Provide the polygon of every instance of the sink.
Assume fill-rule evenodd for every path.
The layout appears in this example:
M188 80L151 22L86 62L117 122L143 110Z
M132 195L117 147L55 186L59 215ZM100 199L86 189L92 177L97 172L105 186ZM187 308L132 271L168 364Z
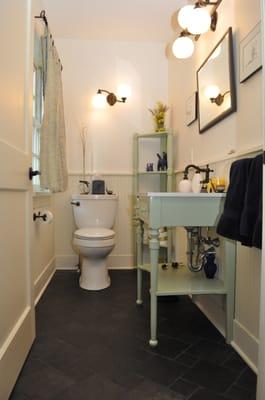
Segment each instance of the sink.
M138 205L138 214L141 219L148 221L150 226L154 227L160 227L161 220L165 226L172 226L172 219L174 219L174 226L216 226L223 209L226 193L201 193L159 192L150 192L139 196Z

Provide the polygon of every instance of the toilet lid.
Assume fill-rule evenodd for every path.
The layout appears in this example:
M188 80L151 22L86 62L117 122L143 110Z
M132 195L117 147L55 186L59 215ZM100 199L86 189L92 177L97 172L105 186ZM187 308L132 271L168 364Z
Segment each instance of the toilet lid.
M96 239L94 240L103 239L109 239L114 238L115 234L116 233L112 230L105 228L98 227L95 227L91 228L86 228L78 229L74 234L75 237L81 239L87 239L91 240Z

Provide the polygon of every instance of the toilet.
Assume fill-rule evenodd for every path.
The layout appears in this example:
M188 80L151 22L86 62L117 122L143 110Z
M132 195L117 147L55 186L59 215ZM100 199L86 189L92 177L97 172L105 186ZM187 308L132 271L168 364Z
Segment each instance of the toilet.
M99 290L104 289L110 286L110 279L107 267L107 258L115 246L115 233L111 228L113 227L117 211L118 195L102 195L84 194L82 195L73 195L71 203L73 208L75 222L78 229L74 232L73 243L75 250L79 253L81 261L81 273L79 281L80 287L87 290Z

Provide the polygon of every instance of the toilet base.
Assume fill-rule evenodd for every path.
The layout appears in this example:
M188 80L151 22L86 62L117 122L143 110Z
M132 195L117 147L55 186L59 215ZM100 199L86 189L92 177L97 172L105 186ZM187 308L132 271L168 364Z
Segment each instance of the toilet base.
M81 268L81 274L79 280L79 284L81 288L87 290L96 291L105 289L110 286L111 282L106 263L106 258L102 260L103 259L89 259L85 257L82 257Z

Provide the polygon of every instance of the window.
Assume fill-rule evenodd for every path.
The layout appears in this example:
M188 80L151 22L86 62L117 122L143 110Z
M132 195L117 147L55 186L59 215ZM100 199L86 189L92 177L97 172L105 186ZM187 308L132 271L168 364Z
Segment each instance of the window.
M42 69L38 67L34 66L33 77L33 130L32 151L33 155L32 156L32 164L33 170L40 170L40 134L41 126L43 115L43 107L44 103L43 96L43 88ZM40 191L41 189L40 184L40 180L39 176L33 176L33 181L34 191Z

